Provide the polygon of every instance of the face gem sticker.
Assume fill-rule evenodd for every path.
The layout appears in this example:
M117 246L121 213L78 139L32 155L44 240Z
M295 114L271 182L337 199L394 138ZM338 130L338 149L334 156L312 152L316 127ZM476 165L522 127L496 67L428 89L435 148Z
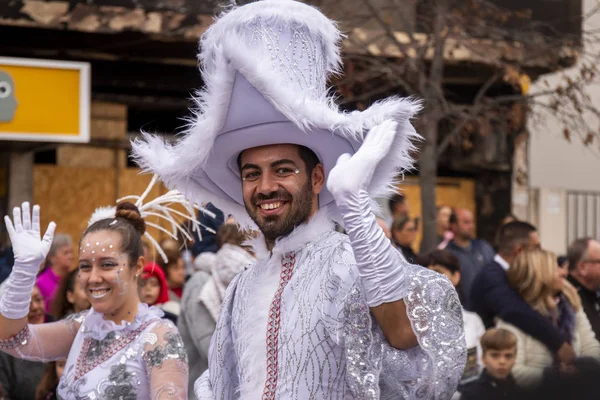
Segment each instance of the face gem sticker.
M108 274L104 274L107 280L111 280L113 285L115 286L115 290L118 295L124 295L128 293L129 284L121 279L121 274L127 266L127 254L120 254L114 249L114 245L109 241L100 242L99 240L95 242L88 242L80 249L82 254L84 254L86 249L90 250L91 254L93 254L91 261L95 264L99 255L115 258L118 262L116 273L111 279ZM95 266L101 268L103 266Z

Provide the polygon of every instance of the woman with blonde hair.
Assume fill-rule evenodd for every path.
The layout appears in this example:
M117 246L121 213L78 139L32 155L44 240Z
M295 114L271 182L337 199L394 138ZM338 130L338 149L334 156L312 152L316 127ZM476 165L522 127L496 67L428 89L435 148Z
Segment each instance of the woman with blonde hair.
M589 357L600 359L600 343L596 340L590 324L581 306L581 301L575 289L565 278L564 272L557 265L557 258L553 253L539 249L533 249L520 252L511 263L507 276L509 283L532 308L541 314L549 318L562 334L566 341L571 344L577 357ZM554 354L550 352L544 344L515 327L503 321L499 321L497 326L513 332L517 338L517 360L512 373L520 386L527 387L539 385L542 381L546 370L556 366L558 362Z

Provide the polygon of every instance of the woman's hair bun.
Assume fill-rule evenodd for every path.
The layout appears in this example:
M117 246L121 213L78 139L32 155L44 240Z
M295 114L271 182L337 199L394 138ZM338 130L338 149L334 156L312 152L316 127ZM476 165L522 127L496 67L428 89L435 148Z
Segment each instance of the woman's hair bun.
M142 235L146 232L146 225L144 219L143 219L139 210L133 203L126 201L118 204L116 208L115 217L123 219L127 221Z

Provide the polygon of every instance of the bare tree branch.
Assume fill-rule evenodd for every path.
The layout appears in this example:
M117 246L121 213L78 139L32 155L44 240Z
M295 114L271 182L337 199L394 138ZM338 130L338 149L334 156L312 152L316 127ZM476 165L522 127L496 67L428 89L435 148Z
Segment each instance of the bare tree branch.
M497 142L510 140L511 132L525 129L524 122L527 118L536 119L539 113L551 114L564 128L564 138L580 140L588 145L595 142L600 152L600 108L587 92L590 85L600 81L600 28L593 26L571 35L561 32L563 24L588 19L600 13L600 1L582 15L573 16L570 21L535 21L528 10L508 10L495 1L481 0L421 0L416 16L389 13L406 5L407 0L358 0L365 6L355 13L365 17L354 26L356 35L351 39L356 54L348 56L355 62L353 76L356 80L344 103L370 101L396 90L422 98L426 106L418 121L419 129L428 141L422 144L419 165L422 182L422 200L424 236L436 234L430 230L435 221L435 175L440 157L453 145L477 159L474 136L494 134ZM542 73L558 71L544 88L529 93L525 88ZM467 76L449 74L462 68L473 68L474 73ZM347 87L352 87L353 83L351 78L342 82ZM406 29L398 33L398 21ZM495 157L507 157L499 149ZM541 105L532 112L529 107Z
M409 59L411 57L409 51L409 47L404 44L397 39L392 28L390 26L385 20L378 7L373 4L373 0L363 0L364 3L371 12L374 17L386 33L388 37L400 50L405 58Z

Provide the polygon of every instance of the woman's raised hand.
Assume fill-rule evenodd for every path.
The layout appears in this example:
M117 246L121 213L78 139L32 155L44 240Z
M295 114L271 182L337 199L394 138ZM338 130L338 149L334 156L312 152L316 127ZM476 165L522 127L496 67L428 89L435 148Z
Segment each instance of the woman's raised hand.
M21 207L15 207L13 210L13 221L6 215L4 219L6 226L12 245L16 263L29 268L38 268L47 256L52 242L56 225L51 221L43 238L41 238L40 227L40 206L34 205L32 214L30 214L30 206L28 202L24 202Z

